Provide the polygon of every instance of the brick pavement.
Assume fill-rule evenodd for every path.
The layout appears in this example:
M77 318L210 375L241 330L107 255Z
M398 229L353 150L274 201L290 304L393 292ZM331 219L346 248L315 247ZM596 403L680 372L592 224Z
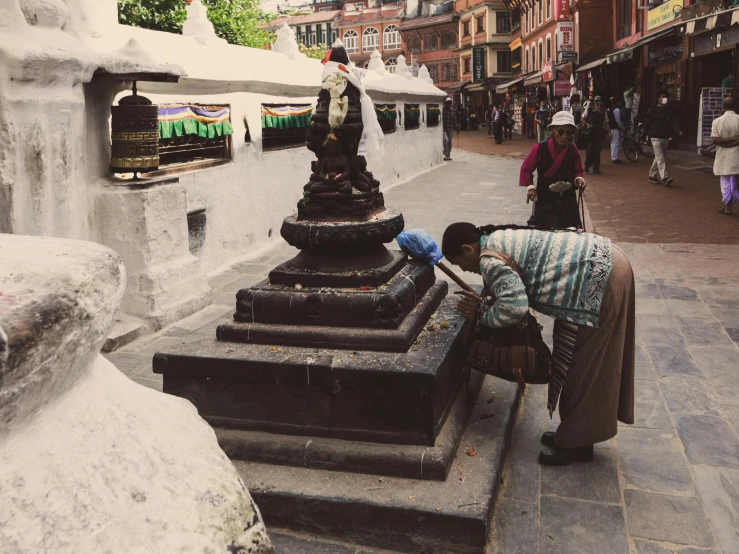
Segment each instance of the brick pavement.
M723 245L620 243L633 264L637 282L637 371L636 426L623 426L614 440L598 445L594 462L561 468L541 468L536 462L541 432L557 426L545 414L545 387L528 387L518 419L493 525L490 551L501 554L596 553L663 554L739 554L739 288L736 277L738 246ZM457 220L503 223L524 222L529 212L522 190L514 186L520 160L513 156L492 158L454 150L453 161L385 192L387 204L403 211L408 228L426 228L438 241L446 225ZM295 252L277 241L275 249L257 259L234 265L230 271L211 277L215 305L154 335L139 340L107 357L136 382L161 390L161 379L151 373L151 356L163 346L183 339L190 331L230 313L236 290L261 280L272 267ZM279 554L358 554L378 551L316 537L299 536L273 529ZM477 276L464 275L471 283L480 282ZM551 329L551 320L544 318L547 334Z
M599 231L618 241L659 243L737 244L739 240L739 215L730 217L716 213L722 208L719 181L711 172L712 160L691 153L675 150L669 152L668 173L676 180L670 188L649 183L647 179L652 160L644 158L633 164L627 161L621 151L620 156L625 165L615 165L610 162L610 150L603 149L601 160L601 175L587 174L589 185L585 195L592 219ZM454 149L484 154L523 159L530 149L533 141L519 136L498 146L481 131L460 133L454 139ZM517 180L510 185L517 185Z

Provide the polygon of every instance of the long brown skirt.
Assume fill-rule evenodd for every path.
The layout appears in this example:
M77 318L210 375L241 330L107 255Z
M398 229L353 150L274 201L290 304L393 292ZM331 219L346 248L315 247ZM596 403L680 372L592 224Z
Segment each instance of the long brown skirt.
M556 433L555 444L562 447L578 447L605 441L617 435L617 421L632 425L634 420L635 332L635 291L634 278L630 263L624 253L614 244L613 249L613 268L607 284L601 306L600 327L596 329L582 326L578 328L572 359L559 401L560 425Z

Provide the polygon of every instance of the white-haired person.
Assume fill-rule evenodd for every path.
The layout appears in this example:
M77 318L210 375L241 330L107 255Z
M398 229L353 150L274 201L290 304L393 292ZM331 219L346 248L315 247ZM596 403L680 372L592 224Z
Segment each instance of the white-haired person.
M521 166L519 185L528 187L527 195L530 200L535 201L534 213L528 224L541 228L555 229L560 228L584 228L578 209L577 191L586 187L581 156L573 141L577 128L572 113L565 111L560 111L555 114L549 127L550 137L544 141L534 145ZM534 184L534 171L537 172L536 184ZM570 184L568 189L564 183Z

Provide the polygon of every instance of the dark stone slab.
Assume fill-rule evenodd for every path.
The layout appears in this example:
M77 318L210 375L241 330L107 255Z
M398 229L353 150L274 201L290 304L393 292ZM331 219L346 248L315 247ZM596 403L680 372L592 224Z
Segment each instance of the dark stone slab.
M294 327L312 326L348 327L382 329L396 329L435 283L434 270L425 262L408 262L389 282L378 288L346 288L336 289L323 285L319 288L304 286L298 289L293 286L279 285L266 280L250 288L238 290L234 320L245 323L275 324Z
M702 378L703 376L691 354L684 346L648 346L648 352L657 374L662 376L683 375L687 375Z
M713 546L713 540L709 526L704 514L702 504L698 498L692 497L671 496L627 489L624 493L630 533L632 537L636 537L689 545L709 547Z
M273 285L283 285L293 287L297 284L306 287L357 288L364 286L378 287L387 283L406 265L407 255L402 251L388 251L383 245L377 251L363 255L353 256L338 256L305 250L293 258L275 267L269 274L269 282Z
M739 350L734 345L727 347L712 346L708 347L691 347L691 351L695 357L701 371L705 376L708 385L719 403L724 404L739 404L739 370Z
M690 414L681 416L676 420L676 428L684 444L687 457L692 464L702 464L714 466L733 468L739 468L739 440L736 434L724 418L707 415L694 415Z
M211 424L218 427L257 430L286 434L317 436L402 444L422 444L432 446L462 383L464 373L459 370L466 355L463 348L470 326L456 311L454 297L445 299L431 321L435 330L424 329L410 350L400 353L308 348L220 342L210 336L197 333L178 344L158 352L154 358L154 372L164 374L164 392L187 398Z
M618 506L600 504L573 499L542 496L540 510L539 554L588 553L609 554L628 554L629 550L622 507Z
M732 345L732 341L724 331L723 327L719 321L694 318L689 318L677 317L683 335L686 341L689 345L704 346L714 345L727 347Z
M630 428L620 429L617 439L620 468L625 481L634 488L660 493L693 495L694 491L692 480L687 461L681 451L679 440L672 431Z
M508 554L529 554L537 552L539 535L537 517L537 506L523 502L508 499L504 499L499 503L495 519L496 529L494 541L498 552Z
M259 507L267 525L333 537L344 542L381 547L417 554L437 553L480 554L486 551L495 496L499 485L506 450L518 405L518 390L515 384L487 377L454 460L455 472L445 481L431 481L346 473L306 468L267 465L235 460L234 464ZM491 409L485 400L494 394L497 404L496 417L481 419L481 415ZM474 448L475 456L467 455L469 448Z
M612 449L596 449L593 460L589 463L577 464L572 464L563 467L543 466L541 477L541 495L553 495L597 502L620 503L621 499L615 457Z
M483 381L483 374L472 372L469 388L463 386L433 446L385 444L315 437L308 437L242 430L214 428L222 450L232 459L264 463L340 471L443 481L448 475L462 436ZM529 460L535 462L535 457L528 456Z
M695 467L696 484L717 541L723 553L730 553L739 552L739 471L701 466Z
M735 344L739 345L739 327L731 327L725 326L725 330L729 336Z
M688 546L689 547L673 544L666 546L658 543L642 540L635 540L636 554L717 554L715 550L710 550Z
M658 285L651 283L636 283L635 287L636 293L636 298L652 299L656 299L661 298L661 294Z
M684 340L677 328L677 324L672 316L649 314L637 314L636 323L636 338L637 342L647 345L676 346L680 346L684 344Z
M680 415L688 413L697 414L720 415L719 406L715 398L709 389L705 380L688 377L677 376L664 379L659 383L668 409L673 415Z
M318 538L309 538L271 531L268 533L277 554L355 554L356 548L338 544L334 544L319 540Z
M666 299L695 300L699 297L696 290L688 287L672 285L660 285L660 289L662 296Z
M402 321L397 328L340 327L324 325L251 323L226 322L217 327L217 337L219 341L264 344L275 344L321 348L335 348L373 350L383 350L391 352L407 352L431 315L435 311L446 294L448 285L444 280L434 284ZM330 320L332 311L325 308L325 319ZM387 297L391 307L398 304L394 298ZM367 301L372 304L371 293L365 293ZM311 307L307 304L305 313L310 313ZM344 304L343 309L350 308L352 304Z

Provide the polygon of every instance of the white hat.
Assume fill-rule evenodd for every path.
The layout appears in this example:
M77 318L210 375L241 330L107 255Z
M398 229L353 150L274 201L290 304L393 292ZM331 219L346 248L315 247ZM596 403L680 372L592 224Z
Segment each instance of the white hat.
M573 116L569 111L560 111L553 115L552 121L550 125L548 125L547 129L558 126L568 126L577 127Z

